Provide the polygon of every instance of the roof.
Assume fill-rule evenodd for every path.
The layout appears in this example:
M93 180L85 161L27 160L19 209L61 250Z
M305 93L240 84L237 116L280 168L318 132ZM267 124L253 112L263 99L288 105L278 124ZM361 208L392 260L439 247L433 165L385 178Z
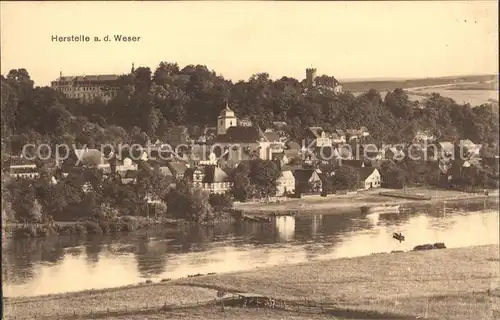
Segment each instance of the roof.
M290 141L286 143L286 145L288 148L288 150L297 150L297 151L301 149L301 145L298 143L294 141Z
M168 163L168 167L173 174L184 174L184 173L188 167L186 163L182 161L173 161Z
M359 167L355 168L359 175L359 181L363 181L367 179L373 172L378 171L376 168L372 167Z
M449 152L453 152L454 148L454 144L450 142L446 141L442 141L444 142L439 142L440 147L444 150Z
M304 183L305 182L309 182L314 175L316 175L319 180L320 178L317 172L313 169L297 169L293 171L294 178L300 182Z
M201 170L205 176L204 175L203 182L204 183L210 183L227 182L228 180L228 175L225 171L220 168L216 166L201 166L203 167L191 168L187 168L184 175L190 179L192 179L193 173L197 170Z
M159 168L158 169L161 174L168 176L173 176L172 172L168 166L159 166Z
M336 133L340 136L344 136L346 135L344 131L340 129L336 129L335 131L334 129L335 133Z
M321 133L325 131L322 127L309 127L308 129L316 138L320 138L321 137Z
M265 135L259 127L251 126L253 127L238 126L234 126L227 129L226 134L217 136L215 140L216 142L233 143L231 142L238 143L253 143L261 141L268 141Z
M265 132L264 134L267 140L271 142L275 142L280 140L280 136L278 132L272 131L270 132Z
M93 166L97 166L105 163L105 158L103 154L97 149L75 149L75 154L82 165Z
M279 128L287 126L287 123L286 122L278 121L274 121L273 124L275 127Z
M342 160L342 165L344 165L354 167L360 168L364 165L364 161L360 160Z
M96 81L94 82L109 81L115 81L119 79L121 77L118 75L86 75L84 76L67 76L59 77L56 81L62 81L79 82Z

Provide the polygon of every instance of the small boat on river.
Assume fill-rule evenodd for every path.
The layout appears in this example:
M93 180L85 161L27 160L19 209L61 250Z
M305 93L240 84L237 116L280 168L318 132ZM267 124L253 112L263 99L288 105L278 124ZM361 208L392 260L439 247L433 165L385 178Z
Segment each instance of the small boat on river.
M400 205L382 205L378 206L362 206L360 211L364 214L383 213L399 213L399 211Z

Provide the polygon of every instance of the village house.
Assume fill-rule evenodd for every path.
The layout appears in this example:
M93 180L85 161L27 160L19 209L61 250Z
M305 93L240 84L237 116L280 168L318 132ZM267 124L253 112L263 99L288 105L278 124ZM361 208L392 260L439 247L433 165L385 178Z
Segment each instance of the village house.
M287 166L283 166L282 168L281 166L281 174L280 178L277 179L277 189L276 196L283 196L290 195L295 193L295 183L296 185L294 174L293 176L292 168Z
M306 133L306 140L308 145L313 144L313 147L317 148L319 147L332 146L332 141L330 137L330 133L326 132L322 127L309 127Z
M177 180L182 180L186 171L189 167L189 164L186 162L181 160L179 161L169 161L167 165L174 178Z
M460 146L463 150L465 152L472 158L481 156L480 155L480 151L482 147L482 144L476 144L470 140L468 139L464 140L461 140L460 142Z
M276 163L277 163L280 168L290 163L290 161L284 152L281 153L273 153L272 156L272 160Z
M357 167L356 169L358 173L359 177L358 188L360 190L365 190L375 188L377 188L381 186L381 176L379 170L375 168L371 167Z
M295 189L297 193L304 194L318 194L322 192L323 182L320 176L321 171L316 170L312 168L308 169L303 168L301 169L294 169L293 173L295 180Z
M346 135L344 131L339 129L337 129L332 132L331 135L331 139L333 144L342 144L346 143Z
M19 178L34 179L39 176L39 171L36 164L34 160L30 160L19 157L10 157L8 161L1 165L9 165L9 170L10 176L14 178Z
M239 163L255 159L259 159L259 153L257 148L251 149L251 147L240 148L239 146L235 146L231 147L225 147L222 149L218 149L214 150L217 160L217 165L224 169L229 168L229 169L237 167Z
M231 190L233 183L229 181L229 177L227 173L223 170L217 166L213 165L208 165L206 166L199 166L194 168L190 168L186 169L184 176L185 179L190 182L192 186L201 188L203 190L211 194L223 194Z
M455 150L455 146L452 142L446 141L442 141L437 144L439 158L448 158L454 156Z
M358 129L347 129L346 131L348 139L346 140L350 141L363 138L369 136L370 134L367 128L363 126Z

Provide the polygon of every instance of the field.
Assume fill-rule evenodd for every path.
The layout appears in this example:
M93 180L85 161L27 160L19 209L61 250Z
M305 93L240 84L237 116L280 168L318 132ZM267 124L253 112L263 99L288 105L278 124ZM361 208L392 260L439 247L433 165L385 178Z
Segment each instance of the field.
M225 312L221 312L221 307L202 307L185 310L180 310L168 314L168 319L181 320L201 319L206 320L217 320L221 319L230 320L259 320L266 319L271 320L276 319L299 320L331 320L336 319L340 320L342 318L333 318L332 316L325 314L316 314L306 313L302 314L294 312L278 310L254 309L250 308L246 309L238 308L225 308ZM129 315L125 317L121 316L104 318L107 320L120 320L124 319L135 320L142 320L146 319L151 320L162 320L166 318L165 314L161 313L157 313L155 314L141 315Z
M413 79L391 80L370 80L348 81L342 81L342 86L345 91L358 92L363 92L374 89L380 92L383 91L391 91L397 88L408 89L408 88L425 87L445 85L449 85L459 83L482 82L486 82L494 80L498 81L498 76L494 75L478 75L474 76L461 76L441 77L431 78Z
M401 316L419 316L426 319L494 319L500 303L499 245L389 254L376 254L364 257L312 262L294 265L273 267L244 272L181 279L169 282L105 290L36 297L5 299L4 304L5 317L10 320L15 313L17 319L32 318L34 314L50 316L80 314L93 312L128 308L128 315L114 318L110 316L106 319L158 319L167 317L173 319L328 319L322 315L302 314L298 312L263 309L257 310L243 310L231 309L223 313L209 306L174 310L168 316L155 311L147 316L140 314L140 309L157 305L159 310L163 303L175 304L214 300L217 289L223 288L229 291L255 292L292 303L297 301L327 305L326 311L338 318L347 317L362 319L379 313L379 319L397 319Z
M452 78L418 79L414 80L394 81L364 82L344 83L342 89L349 91L356 95L358 95L373 88L380 92L383 99L388 92L398 88L405 89L411 101L421 101L428 97L433 93L438 93L442 96L451 98L458 103L463 104L468 103L472 106L477 106L488 103L498 103L498 78L495 76L470 76L472 77Z

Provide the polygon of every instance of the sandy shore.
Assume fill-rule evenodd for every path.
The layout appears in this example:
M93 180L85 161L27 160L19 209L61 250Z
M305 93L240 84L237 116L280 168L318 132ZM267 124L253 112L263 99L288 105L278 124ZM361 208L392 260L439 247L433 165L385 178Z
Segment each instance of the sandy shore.
M421 200L405 199L379 195L380 192L389 191L396 191L401 192L401 190L387 189L378 189L363 191L353 195L329 195L325 198L318 195L305 196L300 199L291 199L281 200L280 203L263 203L259 202L239 203L234 203L234 208L247 213L262 214L280 211L295 211L302 213L319 210L326 211L325 213L337 213L354 210L367 205L398 204L404 204L417 203L421 204L446 201L451 201L475 199L498 199L498 190L490 192L488 197L481 193L470 193L458 191L443 190L423 188L410 188L406 190L407 193L420 194L432 197L432 200Z
M110 316L106 319L145 319L140 310L148 306L160 308L165 303L172 305L182 305L199 302L213 302L218 288L234 291L254 292L291 302L304 300L329 305L328 312L339 319L346 315L346 311L359 314L380 314L379 319L394 319L420 316L424 319L495 319L500 303L499 245L388 254L375 254L365 257L340 259L258 269L251 271L180 279L175 281L93 291L23 298L8 298L4 300L5 319L33 318L34 314L54 319L75 314L89 316L90 312L127 309L127 316ZM305 317L290 309L286 315L282 311L262 310L228 310L227 315L210 306L173 310L168 319L258 319L264 317L268 319L324 319L321 315ZM154 309L152 314L148 314L147 319L158 319L167 317ZM209 312L210 318L202 317Z

